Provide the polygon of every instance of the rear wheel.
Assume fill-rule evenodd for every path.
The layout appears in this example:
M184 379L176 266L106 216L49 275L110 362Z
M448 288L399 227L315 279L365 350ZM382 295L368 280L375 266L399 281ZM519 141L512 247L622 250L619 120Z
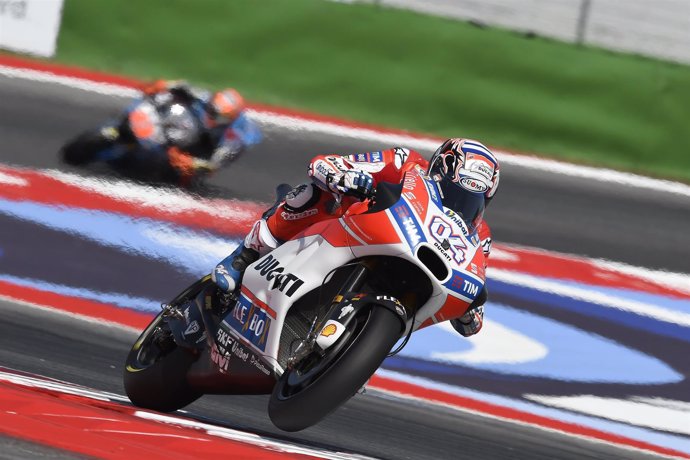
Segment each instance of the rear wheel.
M98 153L112 146L113 141L104 138L99 128L82 134L68 143L62 148L60 153L63 161L68 164L76 166L82 166L96 160Z
M188 385L186 378L187 372L196 358L191 352L183 348L177 347L168 328L162 311L141 335L132 348L127 358L124 373L124 384L127 395L134 405L145 408L166 412L177 410L191 403L200 397L201 393L194 390Z
M374 307L363 312L351 325L337 343L327 350L325 356L315 352L301 360L294 368L285 371L275 386L269 402L268 413L275 426L286 431L298 431L315 424L345 402L361 388L381 364L401 334L401 324L399 318L390 310L380 307Z

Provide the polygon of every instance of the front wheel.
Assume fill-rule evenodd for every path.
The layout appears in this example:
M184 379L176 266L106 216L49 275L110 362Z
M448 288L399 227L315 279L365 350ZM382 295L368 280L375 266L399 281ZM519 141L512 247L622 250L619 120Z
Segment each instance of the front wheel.
M188 370L196 358L191 352L176 345L168 328L162 311L144 331L135 343L127 356L124 374L124 385L127 395L134 405L145 408L165 412L169 412L182 408L199 398L202 394L189 387L186 377Z
M347 400L361 388L381 364L401 334L401 326L399 318L388 309L375 306L368 310L364 310L341 339L344 345L339 347L337 343L322 356L316 352L300 361L294 368L286 370L275 386L269 402L268 413L274 425L285 431L298 431L313 425L333 411Z

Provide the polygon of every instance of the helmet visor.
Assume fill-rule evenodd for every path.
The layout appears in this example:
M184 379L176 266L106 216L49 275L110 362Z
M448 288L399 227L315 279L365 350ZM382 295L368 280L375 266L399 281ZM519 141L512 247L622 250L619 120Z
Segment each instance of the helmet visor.
M473 192L465 188L457 182L452 181L448 176L443 176L438 183L441 190L443 206L450 209L461 216L463 220L466 224L470 233L474 232L481 221L485 206L485 200L484 193L480 192Z

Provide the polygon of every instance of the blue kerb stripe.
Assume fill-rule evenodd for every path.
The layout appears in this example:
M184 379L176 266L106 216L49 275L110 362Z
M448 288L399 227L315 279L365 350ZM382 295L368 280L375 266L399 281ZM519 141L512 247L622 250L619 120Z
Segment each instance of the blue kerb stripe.
M402 198L389 210L406 239L407 242L411 249L413 249L421 242L425 242L426 239L422 230L412 210L405 200Z
M18 277L7 274L0 274L0 280L20 286L46 291L54 292L61 295L71 296L99 302L133 310L148 312L156 312L160 311L161 302L159 301L138 297L131 296L123 293L97 291L81 287L76 287L53 283L45 280Z
M501 294L510 295L526 301L538 303L542 305L602 319L619 324L660 335L674 338L690 343L690 328L676 324L658 320L652 317L643 316L630 312L602 306L584 301L546 292L523 286L519 286L490 279L489 284L489 290L491 294Z

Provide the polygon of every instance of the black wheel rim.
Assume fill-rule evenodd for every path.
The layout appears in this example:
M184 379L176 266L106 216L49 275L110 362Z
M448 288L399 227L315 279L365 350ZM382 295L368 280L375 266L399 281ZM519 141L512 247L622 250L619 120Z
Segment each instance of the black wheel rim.
M371 314L371 309L365 314L360 316L355 319L355 323L345 331L343 335L334 346L326 350L325 354L318 352L314 352L303 359L293 368L286 371L286 376L283 380L283 384L279 395L279 399L287 400L303 391L307 389L319 379L331 366L335 364L357 338L370 318Z
M132 358L128 365L135 370L140 370L145 369L155 364L158 360L172 351L176 347L169 330L167 324L161 316L147 328L133 348Z

